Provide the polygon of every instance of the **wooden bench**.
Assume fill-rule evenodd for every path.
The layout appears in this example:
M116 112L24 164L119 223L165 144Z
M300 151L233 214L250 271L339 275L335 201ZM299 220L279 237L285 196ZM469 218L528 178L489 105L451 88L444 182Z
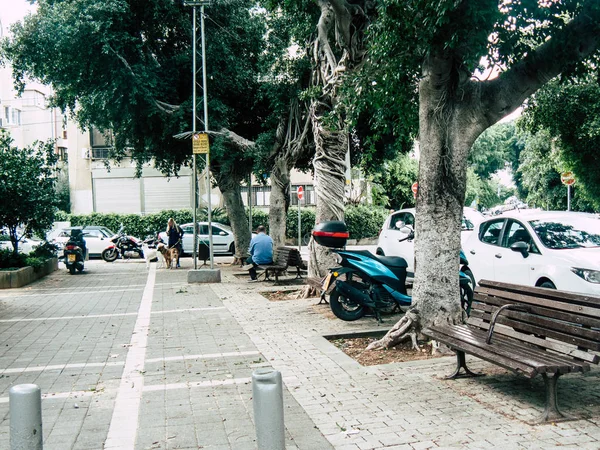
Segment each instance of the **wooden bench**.
M288 271L288 267L296 267L297 273L296 278L301 278L301 270L303 266L301 255L296 248L288 247L276 247L272 264L261 264L257 266L257 269L265 271L258 275L265 275L265 281L269 281L270 279L269 275L274 275L276 281L278 281L278 277Z
M545 382L546 406L539 422L555 421L566 418L559 411L557 401L557 382L559 377L565 373L590 371L590 364L598 364L600 357L594 353L600 351L600 297L576 294L562 291L481 280L475 291L470 317L464 325L445 324L424 329L423 334L447 345L457 352L457 366L455 372L447 378L482 375L471 372L466 365L465 354L470 354L531 379L541 374ZM466 374L460 374L462 368Z

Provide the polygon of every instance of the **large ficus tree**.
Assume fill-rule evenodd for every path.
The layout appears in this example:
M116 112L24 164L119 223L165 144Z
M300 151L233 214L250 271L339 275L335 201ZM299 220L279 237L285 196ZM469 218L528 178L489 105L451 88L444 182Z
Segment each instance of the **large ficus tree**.
M562 72L577 74L588 69L584 62L597 59L600 34L600 3L595 0L538 1L456 0L429 1L381 0L378 4L378 19L371 30L370 57L364 67L373 65L383 75L375 85L367 79L356 83L360 95L371 96L382 104L393 102L389 92L407 92L402 98L408 98L411 92L418 92L418 105L420 156L415 249L417 268L411 309L375 347L392 345L408 334L413 334L432 323L461 321L457 264L459 256L461 219L465 195L468 156L472 145L483 131L516 109L534 92ZM405 104L405 112L397 107L397 121L410 116L415 109ZM492 69L492 74L482 72L485 68Z
M28 76L51 86L54 90L53 105L69 110L83 128L95 127L114 136L114 157L120 158L128 151L139 164L152 160L157 168L168 175L176 175L181 165L189 165L191 160L191 140L173 138L191 130L192 52L191 8L184 6L182 1L157 0L38 0L38 11L13 28L13 37L3 45L2 56L12 63L17 86L21 88ZM254 154L246 143L258 137L268 109L260 94L262 60L266 47L267 25L261 11L249 0L233 0L215 3L206 9L205 21L209 103L209 121L211 133L211 167L215 181L223 193L234 230L237 252L245 253L251 238L242 205L240 184L252 171ZM197 129L204 129L201 116Z

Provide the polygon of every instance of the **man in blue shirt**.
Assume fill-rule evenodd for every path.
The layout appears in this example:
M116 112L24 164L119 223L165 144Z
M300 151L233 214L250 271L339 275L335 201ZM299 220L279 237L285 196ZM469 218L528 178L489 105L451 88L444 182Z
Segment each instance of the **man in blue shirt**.
M272 264L273 260L273 240L266 233L265 227L261 225L257 229L257 235L252 238L249 249L250 256L247 260L247 265L242 268L249 271L251 279L248 282L256 282L257 280L256 266L264 264Z

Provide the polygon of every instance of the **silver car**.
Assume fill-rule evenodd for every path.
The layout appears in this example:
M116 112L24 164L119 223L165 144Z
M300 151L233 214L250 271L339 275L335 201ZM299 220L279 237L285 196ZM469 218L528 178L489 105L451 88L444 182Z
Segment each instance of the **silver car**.
M235 247L233 230L229 226L219 223L212 222L213 249L214 254L235 254ZM193 222L180 225L184 233L182 241L183 251L186 254L193 254ZM208 228L208 222L197 222L198 242L204 241L208 244L209 237ZM165 232L161 232L159 235L166 244L169 240Z

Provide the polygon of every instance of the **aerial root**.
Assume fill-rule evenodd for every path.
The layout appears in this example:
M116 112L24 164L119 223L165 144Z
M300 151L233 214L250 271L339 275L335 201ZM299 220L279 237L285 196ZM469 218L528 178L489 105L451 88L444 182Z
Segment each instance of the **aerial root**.
M417 339L417 333L414 327L417 321L417 315L409 311L408 311L402 319L398 321L390 331L383 337L380 340L372 342L367 348L367 350L386 349L392 348L401 342L409 338L411 339L413 350L419 350Z

